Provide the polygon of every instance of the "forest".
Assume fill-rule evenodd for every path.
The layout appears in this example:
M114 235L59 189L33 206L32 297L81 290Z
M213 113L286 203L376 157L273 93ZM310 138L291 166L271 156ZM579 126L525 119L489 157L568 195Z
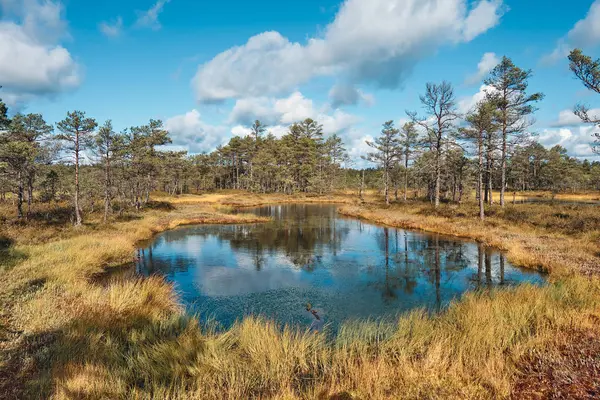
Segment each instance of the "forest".
M105 220L111 215L129 209L139 209L149 202L151 191L161 191L174 195L226 189L242 189L257 193L332 193L337 190L351 190L358 194L367 189L379 189L386 201L413 198L424 198L437 206L442 202L460 203L469 198L481 199L481 211L484 203L505 205L517 192L546 191L553 193L596 191L600 189L600 162L572 158L560 145L549 149L538 143L531 127L536 106L543 98L543 93L528 93L528 80L533 71L520 69L505 56L483 82L488 88L486 97L465 115L459 115L452 85L447 82L427 84L423 95L418 99L422 107L406 112L409 121L398 127L393 121L383 122L381 132L372 134L375 140L367 143L372 150L362 161L349 159L344 143L337 134L325 138L320 122L309 119L292 124L286 134L279 139L269 132L269 127L256 119L247 137L234 137L208 154L191 154L164 149L172 141L161 120L150 120L147 124L115 132L110 121L100 122L80 111L69 112L64 120L51 125L39 114L16 114L11 117L3 102L0 106L0 200L13 204L16 217L27 219L35 209L34 203L74 202L72 220L79 225L85 213L103 210ZM570 55L571 69L589 90L600 92L597 62L575 49ZM575 111L584 122L595 123L597 118L588 114L586 106L579 106ZM366 168L355 167L361 162Z

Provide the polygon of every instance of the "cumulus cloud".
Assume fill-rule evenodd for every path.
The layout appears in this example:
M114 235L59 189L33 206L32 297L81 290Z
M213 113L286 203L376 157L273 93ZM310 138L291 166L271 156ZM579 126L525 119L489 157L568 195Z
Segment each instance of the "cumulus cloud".
M315 119L317 116L311 99L306 98L299 92L294 92L289 97L276 100L274 104L274 109L280 116L280 122L284 124L289 124L309 118Z
M265 32L252 37L243 45L226 50L199 67L192 83L198 100L204 102L222 101L229 98L257 97L281 93L318 76L337 74L343 76L350 83L369 83L381 87L397 87L410 72L415 63L420 59L443 45L467 42L496 25L504 11L501 0L484 0L474 3L463 0L370 0L345 0L333 22L326 27L322 36L309 39L306 44L290 41L277 32Z
M311 118L321 123L325 134L341 133L361 121L357 116L346 113L338 109L332 111L326 107L316 108L312 100L306 97L300 92L296 91L286 98L269 98L265 97L253 98L246 98L237 100L229 117L229 122L233 124L248 125L257 119L271 126L284 127L276 132L287 131L287 126L307 118Z
M544 57L542 61L546 63L553 63L561 59L566 58L569 53L573 48L580 47L592 46L600 43L600 0L596 0L592 4L585 17L577 22L567 34L559 40L553 52Z
M226 144L232 136L244 137L250 134L249 126L257 119L268 125L267 131L279 138L288 133L290 124L310 117L323 125L323 131L325 135L338 134L351 137L356 125L361 122L361 118L338 109L333 110L327 106L317 108L312 100L305 97L301 92L294 92L290 96L281 98L248 98L237 100L227 120L225 125L211 125L203 120L199 111L195 110L168 119L165 123L166 128L171 134L175 148L187 150L192 153L196 153L213 150L219 145Z
M123 27L123 19L119 16L114 21L108 22L100 22L99 27L100 31L106 36L112 38L118 37L122 33Z
M473 95L461 98L457 102L457 108L460 113L465 114L474 109L475 106L481 101L485 99L487 94L495 90L493 87L485 85L481 85L479 91Z
M257 119L269 125L277 123L279 119L279 115L275 109L274 111L273 99L265 97L260 97L256 98L246 98L237 100L229 116L229 122L245 125L250 125Z
M465 81L465 85L474 85L482 82L483 80L495 66L499 64L500 60L496 54L492 52L486 52L482 57L477 67L478 68L477 72L469 76Z
M585 158L590 158L596 156L592 149L594 138L593 134L598 130L597 127L589 125L580 125L580 126L568 128L555 128L545 129L541 131L538 140L542 145L548 148L559 145L567 149L569 155L574 157Z
M225 144L231 136L226 126L217 126L209 124L202 120L201 115L197 110L193 110L182 115L175 116L166 120L165 125L166 130L169 131L173 144L176 148L185 150L193 154L211 151L219 145Z
M80 69L67 49L61 46L58 42L66 34L64 21L61 17L62 13L62 6L59 2L32 0L27 0L20 2L3 0L0 4L3 18L0 22L0 78L0 86L3 86L2 97L12 106L19 104L40 96L52 96L67 90L71 90L79 85L81 80Z
M150 28L154 30L158 30L162 27L158 19L158 18L164 7L170 0L158 0L148 11L138 12L138 17L135 23L135 27L145 27Z
M342 84L338 83L332 87L329 93L329 97L331 101L331 106L334 108L338 108L345 105L355 105L362 102L369 106L374 105L374 97L370 94L363 93L362 91L351 84Z
M582 125L582 120L571 110L564 110L559 113L558 119L552 123L551 127L570 127L575 126ZM591 109L588 113L591 118L595 119L600 119L600 109Z
M491 27L496 26L499 22L501 16L504 11L502 8L502 1L499 0L495 1L480 1L474 9L468 14L464 23L463 31L462 33L464 41L470 41L481 34L486 32Z

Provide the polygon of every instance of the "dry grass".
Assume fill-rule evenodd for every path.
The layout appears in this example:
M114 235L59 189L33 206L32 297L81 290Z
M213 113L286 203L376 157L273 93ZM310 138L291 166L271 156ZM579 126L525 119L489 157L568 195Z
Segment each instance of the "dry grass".
M578 192L554 193L554 197L551 191L517 191L516 193L510 192L505 192L506 203L512 202L514 197L517 202L521 202L529 200L536 200L551 201L552 199L564 202L574 202L591 203L600 201L600 192ZM498 202L500 198L500 192L495 190L492 194L494 201ZM475 190L468 193L470 199L474 199L476 195Z
M294 194L293 196L282 194L263 194L251 193L239 190L227 190L214 193L209 193L198 195L191 194L175 196L169 196L163 193L154 193L152 197L154 200L166 202L173 204L207 204L238 208L249 207L255 207L268 204L309 203L325 203L352 204L357 202L356 196L352 196L348 193L342 192L321 196L313 194ZM374 199L377 194L373 191L369 196Z
M472 205L444 205L437 210L428 204L396 204L387 208L376 205L354 206L343 206L338 211L345 215L365 219L379 223L409 229L426 230L432 232L477 240L485 245L499 248L506 251L511 262L520 266L552 272L554 277L575 273L590 275L600 274L600 215L595 207L584 206L548 205L527 204L508 206L504 209L497 207L488 210L488 218L483 222L478 220L476 207Z
M203 204L185 205L180 203L175 211L153 210L128 221L116 222L106 226L93 221L79 230L61 227L55 239L34 240L14 238L15 232L26 232L10 225L4 235L14 243L10 249L13 259L0 274L0 298L4 312L0 334L0 391L6 398L77 398L234 399L257 398L291 399L480 398L507 398L520 383L528 361L538 358L558 360L552 370L570 373L570 365L561 357L565 340L572 331L600 334L600 280L567 273L570 263L579 269L591 261L593 231L575 234L566 229L552 236L540 223L514 225L507 213L492 218L483 226L469 216L433 214L424 206L391 208L346 206L345 212L398 226L429 229L475 238L507 249L512 260L549 269L556 278L546 287L525 286L488 293L471 293L435 317L418 311L403 316L396 324L356 323L344 326L336 338L276 326L273 322L249 317L224 334L202 329L195 318L185 315L171 286L161 279L117 280L107 285L99 285L92 278L106 269L131 261L136 241L181 224L209 222L257 222L252 216L227 214L213 203L230 203L233 193ZM238 203L277 202L281 197L249 196ZM561 260L567 246L580 255ZM577 244L586 235L591 236L586 243ZM563 242L562 249L546 256Z

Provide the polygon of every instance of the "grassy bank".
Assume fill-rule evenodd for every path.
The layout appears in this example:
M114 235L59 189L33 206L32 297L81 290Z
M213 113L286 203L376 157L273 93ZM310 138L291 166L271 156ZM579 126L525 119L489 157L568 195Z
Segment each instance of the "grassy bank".
M64 226L39 226L34 230L18 225L4 224L2 235L12 246L5 248L0 277L0 300L4 309L0 331L0 392L11 398L165 398L230 399L253 398L310 398L335 399L406 398L501 398L531 395L547 388L539 382L564 380L561 387L569 392L591 390L598 381L593 363L600 359L600 347L594 339L600 331L600 282L575 271L593 271L597 266L598 231L586 225L580 232L563 222L567 218L550 219L547 211L539 208L539 216L526 223L508 212L493 216L482 226L466 209L446 207L434 213L425 205L399 206L386 209L377 204L357 207L353 198L336 196L345 202L344 213L402 227L425 229L472 238L507 249L514 263L548 269L556 279L546 287L525 286L488 293L471 293L436 317L418 311L404 316L394 325L364 323L344 326L334 342L321 335L280 328L271 322L248 318L223 334L202 330L196 319L185 315L171 286L161 279L119 280L101 286L92 277L105 270L131 261L136 242L160 231L186 223L259 222L252 216L228 213L225 204L252 205L281 202L282 197L226 193L166 200L176 208L165 206L106 225L93 221L79 230ZM336 195L323 198L311 197L312 201L335 201ZM574 336L580 345L569 347ZM576 255L567 256L567 247ZM297 197L287 201L305 201Z
M422 230L472 239L506 251L510 261L519 266L552 272L554 277L578 273L586 275L600 275L600 213L596 207L584 206L538 204L509 205L504 209L497 207L490 208L485 222L479 221L476 206L472 204L460 205L443 205L437 210L428 204L418 203L399 204L386 207L374 204L342 206L339 210L341 214L401 228Z

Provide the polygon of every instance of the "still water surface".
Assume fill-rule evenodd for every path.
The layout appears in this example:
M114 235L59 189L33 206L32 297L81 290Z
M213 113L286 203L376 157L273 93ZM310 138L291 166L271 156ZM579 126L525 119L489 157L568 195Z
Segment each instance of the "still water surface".
M274 218L270 223L243 225L203 225L183 227L160 234L149 245L139 249L138 270L145 275L161 274L174 283L189 311L228 327L237 319L250 314L264 315L281 323L309 326L314 318L306 309L306 303L311 303L325 322L334 328L347 319L390 319L403 312L420 307L436 312L468 290L488 288L499 285L512 285L524 282L541 283L545 280L539 273L512 267L501 253L474 243L437 235L379 226L339 216L334 205L275 205L243 211Z

